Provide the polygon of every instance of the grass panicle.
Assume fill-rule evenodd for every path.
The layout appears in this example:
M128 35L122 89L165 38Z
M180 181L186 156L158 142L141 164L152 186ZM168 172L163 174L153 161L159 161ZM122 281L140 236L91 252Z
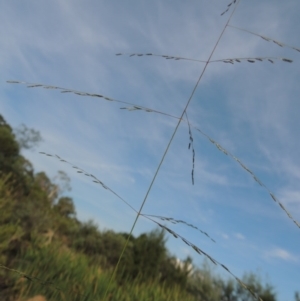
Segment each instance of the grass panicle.
M196 230L200 232L206 236L213 242L215 243L216 241L212 238L211 238L207 232L203 231L194 225L186 222L186 221L175 219L171 217L160 216L158 215L143 214L143 216L152 217L160 219L160 220L170 222L174 224L183 224Z
M195 156L194 141L191 128L191 125L188 118L187 112L185 112L186 120L188 125L189 135L189 142L188 147L189 151L191 148L192 152L192 166L191 177L192 183L194 186L194 180L195 162Z
M136 213L136 216L131 229L117 263L109 280L104 295L104 299L109 296L113 283L114 276L118 268L120 262L139 217L143 217L151 221L159 227L181 241L200 255L202 255L215 265L219 266L230 274L245 289L257 300L262 301L262 299L247 285L243 281L233 274L229 268L211 256L196 245L185 238L161 222L185 225L202 233L212 241L215 242L206 232L201 230L197 227L183 220L157 215L143 214L142 210L154 183L157 175L166 156L173 139L182 121L188 123L189 137L189 142L188 147L192 152L192 169L191 173L192 183L194 185L195 156L194 139L192 129L196 131L202 135L220 151L237 162L241 168L251 175L254 181L267 191L269 195L279 206L299 229L300 225L287 210L270 189L239 159L204 132L190 123L187 114L187 110L209 64L221 62L231 64L244 62L252 64L258 62L266 62L273 63L277 61L292 63L292 59L281 57L249 57L231 58L212 60L211 59L224 33L227 28L234 28L260 37L266 41L272 42L280 47L288 47L300 53L300 49L250 31L229 24L231 19L237 8L241 0L233 0L228 4L226 9L221 13L221 17L231 9L231 13L218 38L207 60L199 60L177 56L163 55L152 53L117 53L116 56L128 55L130 57L160 57L165 59L178 61L180 60L196 62L205 64L204 66L180 116L175 116L164 112L141 106L137 104L119 100L99 94L83 92L71 89L48 85L12 80L6 82L13 84L23 84L30 88L41 88L53 90L58 90L62 93L71 93L80 96L86 96L129 105L119 109L130 111L143 111L149 113L155 113L177 119L177 124L162 156L162 157L139 209L134 208L131 204L95 176L59 156L44 152L39 153L59 160L64 163L71 165L76 172L90 178L92 182L98 184L103 188L109 191ZM42 285L52 285L52 289L61 290L51 282L43 281L38 277L34 277L16 270L0 265L0 268L8 270L17 274L21 277L25 278L32 282L36 282ZM159 223L156 219L161 221Z
M251 63L267 61L271 63L273 63L277 60L290 63L294 62L291 59L282 57L244 57L238 58L240 57L236 58L229 58L213 60L210 60L209 63L216 63L221 62L234 64L236 62L241 63L242 61ZM128 55L131 57L136 56L140 57L145 56L151 56L160 57L164 58L168 60L174 60L178 61L180 60L196 62L201 63L207 63L207 61L189 58L177 56L164 55L148 53L145 54L139 53L130 54L120 53L115 54L118 56L123 55Z
M147 214L143 214L135 209L130 205L128 201L126 201L115 192L107 186L95 176L90 174L84 170L63 159L59 156L50 154L44 152L40 152L41 154L59 159L62 162L70 164L76 171L87 176L92 177L92 179L97 179L92 181L99 184L104 188L107 189L124 202L132 209L141 216L151 221L161 228L165 230L175 238L181 239L186 245L190 247L196 252L200 255L202 255L215 265L219 266L225 270L230 274L247 290L258 300L262 300L253 293L250 287L249 287L240 279L229 270L226 266L215 259L196 245L185 238L165 225L161 224L152 218L158 218L164 221L170 221L176 224L184 224L197 230L206 235L211 241L215 242L207 233L201 230L197 227L193 225L181 220L177 220L173 218L151 215Z
M217 147L218 150L235 160L245 171L251 175L255 182L259 184L260 186L266 190L274 202L276 202L279 206L293 222L299 229L300 227L300 223L294 219L292 215L291 214L278 199L274 194L248 167L238 158L232 154L218 143L198 128L195 129L199 132L205 137L213 144Z
M225 10L221 13L221 17L222 16L229 11L229 10L234 4L238 4L237 0L234 0L228 4L226 10Z
M113 194L124 203L131 209L136 213L138 212L130 203L123 198L117 193L106 185L100 180L95 176L89 173L81 168L66 160L57 155L53 155L48 153L42 152L40 152L40 154L55 158L64 163L65 163L69 164L72 168L76 170L77 173L84 175L91 178L92 182L99 184L105 189L109 191ZM182 220L178 220L173 218L147 214L140 213L140 215L155 223L156 225L160 226L160 224L156 221L152 219L152 217L162 219L160 220L170 221L174 224L180 224L178 223L184 224L190 227L199 231L203 234L207 236L209 238L214 242L215 242L207 233L201 230L197 227L196 226L186 222Z
M287 44L269 37L264 36L248 30L235 26L229 24L228 27L234 28L244 32L246 32L253 35L257 36L268 42L272 42L278 46L281 47L285 47L289 48L298 52L300 52L300 48L293 46Z
M238 158L232 154L207 134L197 127L193 126L186 120L181 117L179 117L160 111L145 107L140 106L135 104L107 97L101 96L102 98L121 103L124 103L132 105L132 107L124 107L120 109L131 111L138 111L151 112L159 114L173 118L181 121L188 122L189 128L189 134L191 134L190 127L194 128L198 132L203 136L208 139L209 142L216 146L219 151L235 160L243 169L251 175L255 182L265 189L274 202L276 202L279 206L293 222L300 229L300 223L294 219L292 215L279 200L271 190L260 180L258 176L252 171ZM84 96L97 97L98 94L83 92L78 91L55 86L51 86L42 84L34 84L22 81L10 80L9 79L8 83L19 84L23 84L32 88L36 87L40 87L45 88L51 87L51 89L66 91L73 93L80 96ZM98 179L94 178L95 183L97 183L103 186L103 188L107 187ZM193 181L194 160L195 152L192 148L193 154L193 158L192 181ZM79 170L78 173L85 173L85 175L93 176L88 174L81 170ZM55 156L49 154L43 153L49 156Z

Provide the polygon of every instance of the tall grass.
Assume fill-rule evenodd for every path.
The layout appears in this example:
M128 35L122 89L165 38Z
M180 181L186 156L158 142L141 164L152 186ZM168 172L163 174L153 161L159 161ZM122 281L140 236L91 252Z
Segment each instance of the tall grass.
M253 64L265 61L274 64L277 60L286 63L292 63L291 59L283 57L242 57L211 59L217 48L226 30L233 28L261 38L265 41L274 43L280 47L288 47L300 53L299 48L285 44L272 38L264 36L230 24L231 19L242 0L232 0L220 15L227 20L206 61L183 57L150 53L117 53L116 56L128 55L135 58L157 57L169 60L186 60L203 64L203 68L190 94L180 115L176 116L165 112L142 106L136 103L131 103L95 93L79 91L72 89L36 83L31 83L15 80L9 80L8 83L23 84L30 88L41 88L58 90L62 93L72 93L79 96L86 96L124 104L129 106L120 108L124 110L149 112L159 114L177 121L170 139L167 144L147 190L139 208L134 208L124 197L119 195L115 190L106 185L103 180L76 165L61 157L47 152L40 152L44 155L55 158L63 163L71 165L77 173L81 174L108 191L113 194L135 212L135 218L132 222L131 230L120 256L117 264L111 273L100 271L98 267L88 267L87 259L82 255L71 254L70 251L55 251L54 249L30 250L24 255L24 261L19 264L19 268L15 275L21 274L30 281L26 284L20 280L17 284L24 295L39 293L44 294L48 300L66 300L71 296L72 300L92 300L95 296L108 300L178 300L183 298L189 301L189 296L182 296L177 288L163 290L155 283L145 285L137 284L120 288L116 283L115 276L118 272L118 266L139 218L146 218L175 237L179 239L186 245L205 257L213 264L221 267L237 280L243 287L251 293L254 298L261 300L246 284L229 270L225 264L212 257L198 246L176 232L166 223L179 224L195 229L214 242L213 238L207 233L191 223L168 216L143 214L143 209L155 182L179 127L183 122L187 124L189 129L189 148L192 152L191 181L194 185L195 151L193 144L194 139L193 132L197 132L203 136L221 152L228 156L253 178L256 183L266 190L270 197L296 226L300 229L300 224L284 206L271 190L260 180L258 176L239 159L211 137L199 128L190 123L187 110L202 79L209 65L213 63L224 63L228 64L245 63ZM37 283L43 284L46 288L37 289ZM73 283L73 279L82 279L82 283ZM45 285L53 287L51 294ZM88 268L89 274L84 273ZM25 275L19 271L26 271ZM43 273L46 269L48 274ZM39 261L34 260L39 257Z
M30 296L41 295L45 296L47 300L52 301L68 300L79 301L105 300L118 301L141 300L162 300L166 301L177 300L193 300L191 295L183 293L180 287L164 287L157 281L142 283L137 279L133 281L124 281L122 285L119 284L114 280L110 282L111 273L101 270L100 267L92 265L84 254L76 254L69 250L60 249L58 245L53 245L50 247L44 247L40 249L30 249L26 251L18 265L20 270L27 271L27 278L20 278L16 277L16 290L20 291L19 295L21 299ZM106 291L108 296L104 297Z

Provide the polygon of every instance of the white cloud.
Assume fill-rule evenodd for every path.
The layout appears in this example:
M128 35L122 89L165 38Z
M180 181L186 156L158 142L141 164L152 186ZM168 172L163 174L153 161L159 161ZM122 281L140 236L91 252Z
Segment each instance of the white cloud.
M227 6L221 0L204 3L192 0L189 5L176 0L171 3L154 0L150 2L138 1L133 5L120 1L102 2L91 0L86 2L54 1L41 4L30 0L21 6L8 1L0 12L0 33L3 38L0 61L2 86L1 95L1 113L13 124L23 123L40 131L45 140L39 150L55 153L94 174L136 207L140 205L176 124L176 120L150 113L119 110L123 105L72 95L63 95L56 91L31 89L3 84L8 79L29 80L102 94L176 115L180 115L203 67L200 63L169 60L157 57L115 57L116 52L153 53L175 55L206 60L229 15L219 16ZM190 121L239 158L260 178L293 213L299 212L300 147L299 136L299 54L295 51L269 43L256 36L228 27L219 44L213 59L232 57L259 56L284 56L294 59L293 64L263 62L234 64L213 63L209 65L188 110ZM267 241L286 246L293 254L277 247L266 253L266 257L293 260L298 252L297 246L287 246L283 240L295 241L295 234L283 223L274 232L274 223L279 221L280 210L265 191L235 162L220 152L208 141L193 131L196 154L195 169L195 185L191 185L192 152L187 147L189 138L187 124L181 124L149 195L145 210L159 214L167 213L203 228L213 237L217 235L230 250L235 265L236 255L246 244L261 245ZM292 44L297 44L297 37L299 2L295 1L266 0L241 1L231 24ZM129 228L133 213L111 195L108 191L104 191L68 169L74 185L74 196L86 220L89 214L107 227ZM32 153L28 157L39 170L52 174L66 166L48 158ZM255 260L255 253L249 255L240 268L247 269ZM191 240L196 242L200 238L189 229Z
M245 236L240 233L235 233L235 237L240 240L245 240Z
M224 233L221 234L221 235L224 240L225 238L225 240L229 239L229 235L228 235Z
M300 190L296 189L298 188L298 184L297 181L294 185L290 185L290 187L286 187L281 189L278 194L281 202L286 208L296 221L300 222Z
M275 247L274 248L264 253L264 257L268 259L273 258L278 258L282 260L287 261L297 262L298 260L299 259L288 251L281 248Z
M300 207L300 191L298 190L288 189L284 189L280 194L280 198L282 201L284 203L288 205L294 205Z

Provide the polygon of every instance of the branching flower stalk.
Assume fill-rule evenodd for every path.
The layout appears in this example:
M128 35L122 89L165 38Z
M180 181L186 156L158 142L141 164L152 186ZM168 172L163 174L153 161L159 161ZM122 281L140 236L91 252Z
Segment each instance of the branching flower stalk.
M130 203L94 175L89 173L77 166L63 159L59 156L43 152L41 154L55 158L65 163L70 164L77 173L89 177L95 183L101 185L101 187L109 191L136 213L136 216L124 246L109 281L104 298L105 300L111 284L134 229L139 218L141 216L151 221L161 228L170 233L173 237L181 239L185 244L192 248L199 254L204 256L214 264L223 268L237 280L239 284L245 288L254 297L258 300L262 299L254 293L251 288L244 283L229 270L226 266L215 259L191 242L185 238L157 220L174 224L181 224L197 230L214 242L216 241L209 236L207 232L201 230L196 226L176 218L142 213L143 208L170 147L180 125L182 121L187 122L189 131L189 143L188 148L192 150L192 170L191 174L192 180L192 184L194 184L195 153L193 142L192 128L203 136L211 143L216 146L218 150L235 160L244 170L248 172L257 183L267 191L270 196L296 225L300 229L300 225L292 216L270 190L243 162L228 151L208 135L198 128L190 124L187 113L187 110L209 64L221 62L231 64L244 62L253 63L266 61L272 63L278 60L292 64L292 59L279 57L253 57L231 58L212 60L211 59L226 29L230 27L258 36L267 41L272 42L281 47L288 47L300 52L300 49L250 31L231 25L230 22L235 12L240 0L233 0L228 4L226 9L220 14L223 15L231 9L233 9L219 37L206 61L176 56L164 55L149 53L133 53L129 54L121 53L117 53L116 56L127 55L131 57L154 56L177 61L182 60L203 63L204 66L180 116L176 116L160 111L145 107L129 102L119 100L99 94L88 93L65 88L41 84L30 83L12 80L7 83L24 84L29 88L40 88L59 90L63 93L72 93L81 96L86 96L129 105L131 107L123 107L120 109L131 111L141 111L160 114L177 120L176 126L159 163L139 209L134 208ZM13 269L0 265L0 269L5 269L16 273L30 281L36 282L42 285L49 285L57 290L61 290L51 282L45 282L38 278L34 277Z
M259 62L268 61L271 63L275 63L273 62L277 60L291 63L294 61L288 58L278 57L245 57L229 58L214 60L209 61L209 62L202 60L200 60L189 58L178 56L163 55L150 53L142 54L144 53L135 53L131 54L123 53L117 53L116 56L127 55L129 55L129 57L137 56L138 57L146 56L147 57L151 56L164 58L167 60L173 60L178 61L180 60L189 61L201 63L216 63L221 62L234 64L236 62L240 63L243 61L251 63ZM297 48L292 48L295 49Z
M203 77L208 66L208 64L216 49L235 11L240 1L241 0L237 0L237 3L234 9L224 27L216 43L212 50L206 63L193 89L184 109L179 119L172 135L163 154L163 155L154 175L152 180L146 193L143 201L140 207L137 215L133 223L132 227L128 236L125 244L111 277L107 288L105 294L105 298L107 294L112 281L120 263L122 257L127 246L139 217L146 202L149 194L156 179L157 175L168 152L171 144L176 134L182 119L193 97L195 92L197 89L200 82ZM252 292L249 288L249 292L252 293Z
M234 160L248 173L249 173L256 183L257 183L266 190L273 201L277 203L280 207L299 229L300 227L300 223L294 219L292 215L278 199L272 191L261 181L257 175L238 158L227 150L216 141L207 134L197 127L192 125L188 120L177 116L172 115L168 113L156 110L148 107L144 107L133 103L119 100L99 94L84 92L66 88L48 85L42 84L23 82L25 81L8 80L7 83L16 84L23 84L30 88L42 88L46 89L59 90L63 93L72 93L79 96L85 96L103 99L107 101L114 102L131 105L131 107L121 107L120 109L131 111L143 111L149 113L154 113L169 117L174 119L184 121L182 122L187 122L189 128L190 144L193 138L191 135L191 127L195 130L208 140L211 143L216 146L216 148L224 154L230 157ZM194 163L194 158L193 161L192 175L193 177ZM193 159L195 155L195 151L193 151ZM189 149L191 146L189 143ZM187 114L185 113L185 114L187 118ZM93 181L97 182L96 180Z
M298 52L300 52L300 48L289 45L277 40L273 39L269 37L264 36L242 28L228 24L228 27L234 28L241 31L246 32L253 35L260 37L264 40L268 42L272 42L280 47L286 47L294 50Z

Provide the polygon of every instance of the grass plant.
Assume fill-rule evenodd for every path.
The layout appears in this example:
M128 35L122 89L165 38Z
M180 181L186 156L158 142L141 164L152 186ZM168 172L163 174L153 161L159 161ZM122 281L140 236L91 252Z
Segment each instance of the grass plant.
M39 294L45 295L48 300L93 300L97 298L105 300L190 300L190 296L183 296L178 288L161 288L158 283L145 284L129 283L122 287L117 285L115 275L118 271L118 265L128 244L130 238L140 216L149 220L159 227L165 230L174 237L179 239L186 245L205 257L213 264L219 266L233 276L235 280L255 298L261 300L250 287L230 271L227 266L215 259L199 247L182 236L163 223L180 224L194 229L200 232L213 242L216 242L207 232L200 229L195 225L179 219L158 215L143 214L143 209L148 197L178 129L182 122L186 123L189 128L189 148L192 152L191 180L194 185L195 151L193 144L194 138L193 132L203 136L221 152L232 159L246 172L252 177L255 182L268 192L271 199L280 207L296 226L300 229L300 224L284 206L271 190L243 162L202 130L191 124L188 118L187 110L202 79L207 69L211 63L222 63L233 64L245 62L251 64L263 62L275 63L277 61L292 63L292 59L280 57L242 57L211 59L225 31L231 29L240 30L259 37L268 42L272 42L280 47L288 47L300 53L300 49L268 37L231 25L230 22L241 0L234 0L228 4L226 8L221 14L227 21L220 34L207 60L199 60L177 56L148 53L117 53L116 56L128 55L132 57L140 57L144 58L157 57L175 61L186 60L204 65L202 70L187 100L184 108L180 116L175 116L165 112L142 106L136 103L132 103L95 93L79 91L72 89L36 83L31 83L15 80L6 81L12 84L23 84L30 88L41 88L59 91L64 94L71 93L83 97L91 97L111 102L121 103L129 106L120 109L131 111L144 111L150 113L163 115L167 118L177 119L177 123L163 154L142 202L139 208L135 208L124 198L117 193L115 189L108 187L103 181L87 171L57 155L42 151L41 154L57 159L66 164L70 164L77 173L81 174L110 192L134 211L136 215L131 228L128 238L120 255L118 263L110 274L102 271L97 267L90 266L87 259L84 255L74 255L70 250L56 251L55 246L43 248L39 250L30 250L23 256L23 260L18 265L18 269L14 271L17 279L20 275L30 281L17 281L18 288L24 296ZM42 284L44 288L37 290L37 283ZM82 283L76 283L75 279L82 279ZM0 266L5 269L10 268ZM47 270L47 275L43 272ZM86 270L90 271L86 275ZM54 290L49 290L49 286Z
M182 292L181 288L176 286L170 287L164 287L157 281L142 283L137 279L133 281L124 281L122 285L118 284L116 280L110 281L111 273L102 270L97 266L91 264L86 256L82 254L77 254L67 249L63 250L57 245L53 245L40 248L29 249L22 257L21 261L17 263L19 270L27 272L22 274L15 273L16 290L21 299L31 296L41 295L45 296L47 300L52 301L68 300L81 301L104 300L117 301L142 300L159 300L163 301L180 300L191 301L195 299L189 294ZM110 286L107 291L107 288L110 282ZM44 271L48 271L46 276Z

